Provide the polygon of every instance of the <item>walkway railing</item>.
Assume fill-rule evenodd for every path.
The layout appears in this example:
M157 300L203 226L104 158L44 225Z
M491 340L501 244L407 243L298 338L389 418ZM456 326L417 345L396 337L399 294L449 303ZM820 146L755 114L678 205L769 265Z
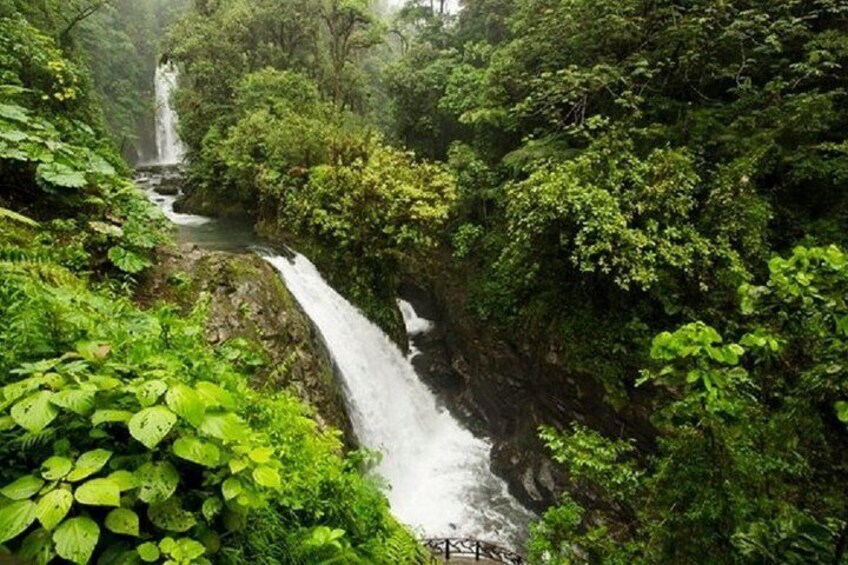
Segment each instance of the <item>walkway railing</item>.
M435 554L448 561L453 557L470 557L478 560L489 560L508 565L525 565L525 559L514 552L502 547L489 543L471 539L436 538L424 540L424 545Z

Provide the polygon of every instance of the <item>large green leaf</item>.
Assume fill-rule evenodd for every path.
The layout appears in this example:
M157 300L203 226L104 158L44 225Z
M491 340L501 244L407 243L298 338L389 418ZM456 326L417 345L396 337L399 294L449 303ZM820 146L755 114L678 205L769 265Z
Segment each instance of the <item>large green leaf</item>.
M228 501L238 496L242 492L243 488L241 481L236 477L228 477L223 483L221 488L224 499Z
M139 497L142 501L150 504L154 503L163 502L172 496L178 487L180 476L176 469L168 462L157 463L147 463L134 472L140 481L141 485Z
M281 484L281 479L277 470L267 466L261 466L254 469L252 474L254 481L258 484L265 487L276 489L280 488Z
M160 556L160 551L157 545L148 541L138 546L136 550L143 562L153 563L159 560Z
M52 550L52 541L50 532L42 528L40 528L27 535L24 539L16 555L26 563L33 565L47 565L54 556Z
M103 423L128 423L134 414L128 411L103 409L95 411L91 418L92 424L94 426L98 426Z
M204 555L207 552L205 546L199 542L190 538L182 538L176 541L176 545L170 553L171 558L181 563L186 562L190 563Z
M168 390L168 386L164 381L158 380L150 380L140 385L136 392L136 397L142 407L146 408L155 405L160 397Z
M152 264L148 260L134 252L119 246L111 248L108 253L109 260L124 273L135 274L139 273Z
M80 565L84 565L88 563L99 539L100 529L92 519L85 517L76 517L63 522L56 530L53 535L56 551L59 556Z
M56 489L46 494L38 501L36 511L36 516L44 528L48 530L52 530L63 520L70 510L73 504L74 497L69 491L62 489Z
M57 408L51 404L51 400L53 397L53 393L46 391L39 391L29 396L15 404L11 410L11 415L17 424L29 431L33 433L39 433L53 421L58 414Z
M0 508L0 543L4 543L15 538L27 529L36 520L36 504L29 500L21 500Z
M838 401L835 405L836 410L838 418L844 423L848 424L848 402L842 401Z
M236 408L236 403L232 395L216 384L206 381L201 381L195 384L196 389L203 399L208 408L222 407L228 410L232 410Z
M33 227L37 227L40 225L35 221L28 217L5 208L0 207L0 218L9 220L13 221Z
M79 503L91 506L109 506L116 507L120 506L120 489L118 484L110 479L106 478L91 479L78 487L73 495Z
M76 461L74 470L65 477L65 481L74 482L82 480L101 470L106 464L112 456L112 452L104 449L99 449L83 453Z
M40 471L44 479L54 481L62 479L70 472L73 467L73 463L69 458L58 456L52 456L45 461L41 466Z
M212 468L217 467L220 463L220 451L215 445L198 439L194 437L183 437L174 442L173 448L174 454L181 458L203 466Z
M26 124L30 122L29 111L25 108L17 105L5 104L0 104L0 117Z
M12 500L22 500L30 498L40 490L44 484L44 480L34 475L25 475L17 479L8 485L0 489L0 494Z
M205 405L203 399L199 393L193 389L183 384L176 384L169 389L166 395L166 403L171 410L194 426L199 426L203 420L205 412Z
M137 488L141 485L141 481L136 474L127 470L119 470L110 474L108 478L114 482L119 488L121 492L132 490Z
M148 517L153 524L159 528L168 531L180 533L188 531L197 524L193 514L182 508L179 501L176 497L172 497L164 502L151 505L148 510Z
M131 435L149 449L154 449L167 435L177 421L176 415L167 408L163 406L156 406L142 410L133 416L129 423L129 430Z
M68 188L81 188L86 186L87 181L84 173L64 164L53 162L51 163L42 163L38 166L37 173L38 177L46 182L56 186Z
M210 413L206 414L200 427L200 431L208 436L216 438L226 442L240 442L246 440L250 430L240 417L232 413L226 412L224 413Z
M55 405L75 413L79 415L86 416L92 412L94 408L95 392L83 390L68 390L55 393L50 401Z
M124 508L116 508L109 513L105 520L105 524L106 528L115 533L120 534L139 537L139 517L134 511Z

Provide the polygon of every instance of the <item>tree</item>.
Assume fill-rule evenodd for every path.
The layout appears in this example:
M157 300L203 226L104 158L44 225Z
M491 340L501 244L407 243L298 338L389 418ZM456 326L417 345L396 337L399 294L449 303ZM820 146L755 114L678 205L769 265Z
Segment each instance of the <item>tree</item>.
M344 109L347 102L345 88L345 73L348 65L353 62L353 55L383 42L382 28L371 12L368 0L323 0L321 14L328 36L328 49L331 72L331 87L332 99L337 108Z

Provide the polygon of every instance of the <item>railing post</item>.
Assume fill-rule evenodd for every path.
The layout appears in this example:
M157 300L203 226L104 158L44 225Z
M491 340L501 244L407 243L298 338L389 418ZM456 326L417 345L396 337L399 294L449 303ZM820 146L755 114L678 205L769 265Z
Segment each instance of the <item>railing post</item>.
M446 538L445 543L445 557L446 561L450 561L450 540Z
M476 561L480 561L480 553L481 549L479 540L475 544L475 559Z

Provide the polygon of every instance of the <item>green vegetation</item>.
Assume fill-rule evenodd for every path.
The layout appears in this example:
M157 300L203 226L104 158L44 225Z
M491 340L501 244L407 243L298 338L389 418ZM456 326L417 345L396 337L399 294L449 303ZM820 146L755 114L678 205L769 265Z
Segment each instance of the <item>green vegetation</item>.
M455 278L463 325L477 325L537 361L554 352L565 372L599 381L613 409L625 409L639 386L651 402L638 407L654 440L635 443L626 428L614 438L577 423L567 431L544 428L541 437L570 475L569 491L599 496L567 496L537 524L529 550L536 563L848 563L846 309L848 144L848 0L462 0L460 13L447 14L443 2L411 0L389 15L365 0L71 1L0 1L0 314L0 360L2 449L0 535L10 549L45 561L52 553L74 560L136 552L139 559L305 562L401 562L418 558L410 536L394 524L379 493L355 472L334 437L314 430L297 400L248 388L249 367L236 367L202 341L203 310L184 321L167 305L140 312L127 297L155 248L165 242L160 218L134 194L115 146L134 141L151 109L150 81L157 58L171 60L183 71L175 102L190 155L190 198L251 216L264 235L292 242L312 256L334 284L400 341L404 338L394 299L404 279ZM237 530L248 511L255 528Z
M0 556L10 554L27 562L120 563L418 563L425 557L417 541L389 515L387 501L376 483L363 477L360 456L345 457L338 432L318 429L310 408L289 393L250 388L259 363L255 344L237 338L215 349L205 341L206 302L201 300L189 315L167 302L143 311L131 301L136 276L150 266L154 248L169 241L164 219L127 180L126 167L107 138L86 60L78 50L76 29L36 26L35 5L20 10L2 3L0 73L0 178L0 442ZM42 16L51 21L67 22L62 9L96 9L95 3L44 3Z
M653 417L660 436L657 453L645 459L637 457L631 443L609 440L577 424L567 435L548 429L542 433L557 460L567 466L573 481L586 481L601 488L614 505L591 528L580 529L584 510L571 500L550 511L536 528L532 548L536 558L555 563L582 561L613 563L698 562L783 563L844 563L846 559L845 441L848 422L848 389L843 375L848 316L848 258L837 247L796 249L788 259L776 258L769 263L769 278L764 286L746 285L740 288L741 311L719 331L698 321L655 337L651 351L654 364L641 378L662 388Z

